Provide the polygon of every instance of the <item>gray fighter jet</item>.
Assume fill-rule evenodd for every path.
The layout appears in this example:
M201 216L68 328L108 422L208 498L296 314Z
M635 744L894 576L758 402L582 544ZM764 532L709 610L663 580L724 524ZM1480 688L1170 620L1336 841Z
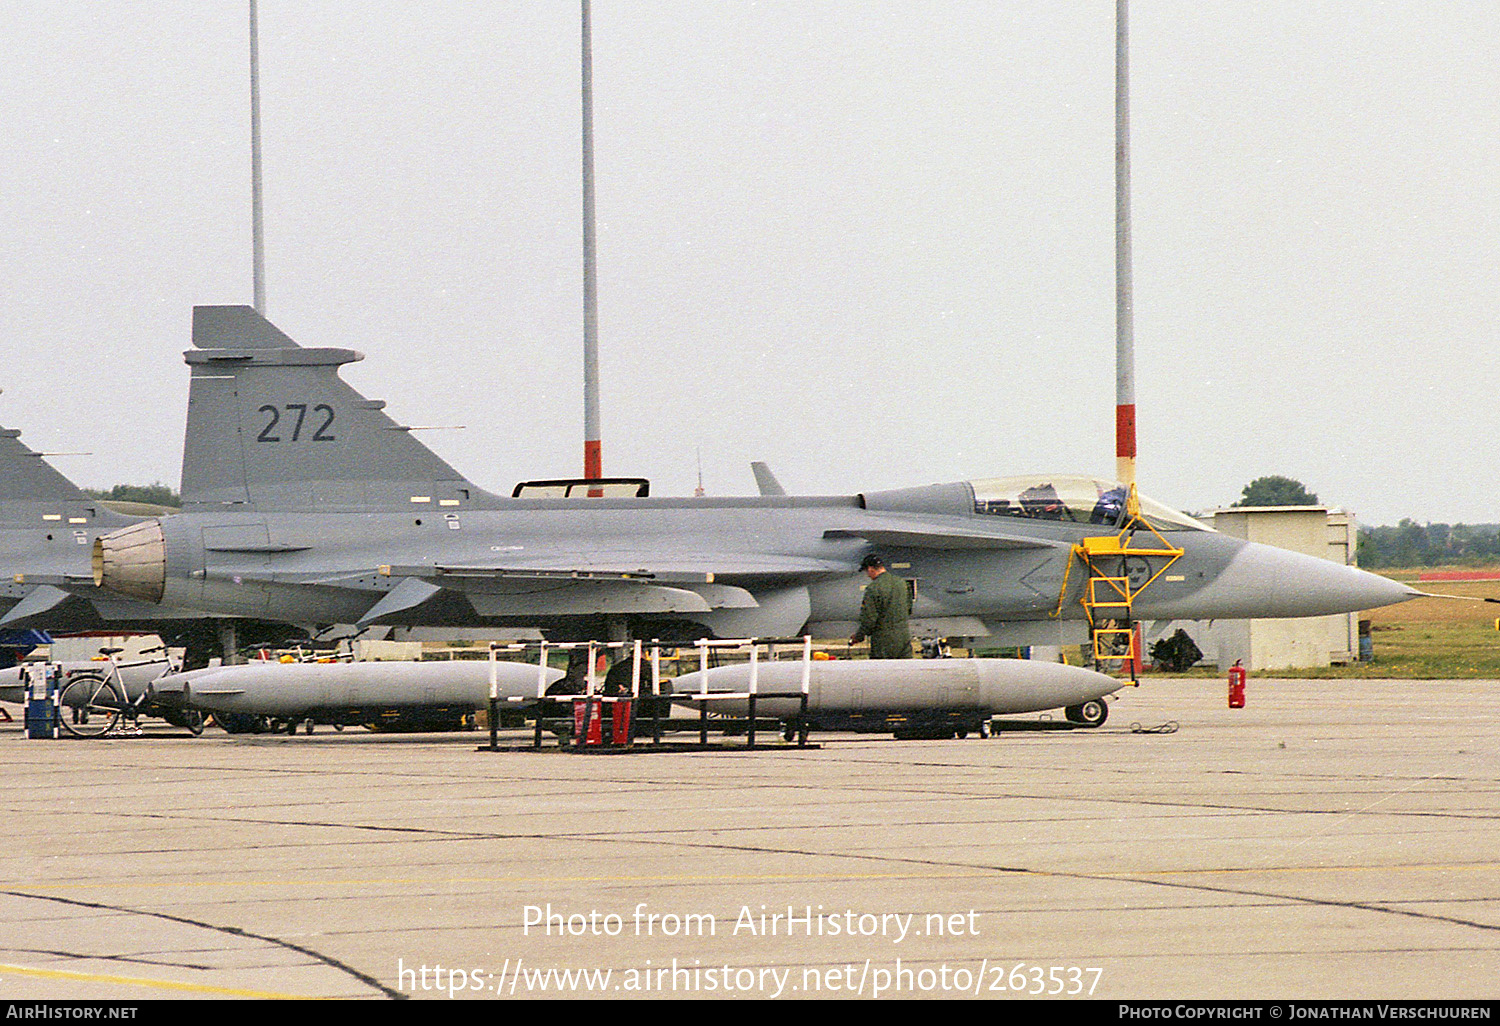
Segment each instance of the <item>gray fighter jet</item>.
M143 521L161 509L140 504L107 502L89 496L21 441L18 429L0 429L0 649L31 647L25 632L40 631L53 634L149 632L192 650L191 659L199 663L218 651L218 629L202 612L142 601L100 588L94 581L91 566L92 545L99 536ZM280 623L241 624L250 638L263 641L304 635ZM0 664L9 660L0 651Z
M134 523L99 539L93 550L95 582L124 596L234 616L359 625L540 627L554 636L681 638L850 634L860 603L860 559L873 550L916 588L912 627L924 634L984 637L999 645L1085 641L1091 629L1131 619L1297 617L1361 610L1405 600L1417 594L1399 583L1332 562L1230 538L1107 481L1053 476L977 480L841 496L653 497L644 481L613 482L609 489L555 481L500 497L475 486L338 377L339 366L363 358L351 350L302 347L246 306L195 308L182 512Z
M114 625L133 626L179 616L202 617L197 613L181 614L97 588L92 579L90 564L91 546L97 536L145 519L140 515L127 515L86 494L21 441L18 429L0 429L0 629L40 628L59 632L107 629Z

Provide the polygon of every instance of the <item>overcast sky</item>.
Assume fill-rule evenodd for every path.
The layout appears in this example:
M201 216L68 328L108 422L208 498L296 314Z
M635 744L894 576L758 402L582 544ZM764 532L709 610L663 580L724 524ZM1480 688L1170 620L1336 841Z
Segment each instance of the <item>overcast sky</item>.
M698 469L710 494L753 494L750 460L766 459L791 493L834 494L1032 472L1114 473L1113 12L1110 0L594 0L603 448L606 474L650 476L656 494L690 494ZM1132 7L1135 294L1141 490L1187 510L1230 504L1255 476L1290 475L1363 520L1499 521L1493 454L1500 441L1500 4L1463 0L1136 0ZM260 2L269 318L304 345L354 347L368 356L343 375L405 424L465 427L422 434L429 444L481 485L506 494L518 479L579 474L582 449L578 2ZM247 9L244 0L43 0L0 7L0 225L1 422L39 450L91 453L52 461L84 486L179 479L192 305L252 301Z

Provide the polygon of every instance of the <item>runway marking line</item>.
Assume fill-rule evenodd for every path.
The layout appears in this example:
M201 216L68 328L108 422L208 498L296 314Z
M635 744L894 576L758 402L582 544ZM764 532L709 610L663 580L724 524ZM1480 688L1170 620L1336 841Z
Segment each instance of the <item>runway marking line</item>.
M1109 879L1126 879L1140 877L1198 875L1320 873L1340 872L1449 871L1482 870L1492 871L1500 867L1496 864L1432 864L1428 865L1356 866L1332 866L1232 867L1162 870L1145 870L1132 872L1090 873L1090 877Z
M916 873L854 874L694 875L521 877L389 878L250 880L216 880L192 882L162 882L68 883L69 891L108 888L112 890L134 889L262 887L408 885L510 884L515 885L556 884L671 883L675 884L778 882L976 879L992 877L997 872L1013 875L1048 877L1074 877L1079 873L997 867L969 872L932 874ZM1145 877L1244 874L1260 873L1271 874L1357 872L1399 872L1492 871L1500 868L1500 863L1370 866L1260 866L1151 869L1084 873L1089 879L1129 879ZM37 897L48 896L46 891L32 888L29 893Z
M864 874L839 873L829 874L722 875L582 876L512 878L508 877L400 878L379 878L276 880L217 880L190 882L160 882L146 883L130 880L107 883L67 883L68 891L107 888L113 890L133 889L254 887L325 886L362 886L384 884L528 884L611 883L681 883L837 881L989 878L1001 869L986 869L968 872L933 874L911 873ZM16 890L11 893L40 897L52 895L33 886L24 892Z
M281 993L221 987L208 985L101 974L84 973L61 970L45 970L0 963L0 977L6 974L80 982L98 982L119 984L164 990L191 992L243 998L286 1000L306 1000L309 996Z

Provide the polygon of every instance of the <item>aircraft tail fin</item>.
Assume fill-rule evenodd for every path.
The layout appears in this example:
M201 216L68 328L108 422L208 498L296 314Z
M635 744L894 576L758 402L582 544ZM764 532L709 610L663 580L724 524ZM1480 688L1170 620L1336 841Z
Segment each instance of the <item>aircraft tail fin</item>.
M768 464L762 461L753 461L751 467L761 496L783 496L788 494L769 468Z
M0 429L0 523L35 525L57 520L59 528L66 522L68 530L76 532L85 524L100 527L121 526L131 521L96 498L90 497L20 440L20 431L13 429Z
M13 429L0 429L0 502L33 501L87 501L87 498L77 486L45 461L42 455L32 450L20 440L21 431Z
M193 307L192 340L194 347L202 349L252 349L301 348L297 343L249 306L197 306Z
M338 377L338 367L364 358L362 354L348 349L304 348L248 306L209 306L193 308L193 349L184 354L192 372L182 474L183 508L246 507L286 509L333 508L348 509L461 507L488 496L384 413L382 401L367 399Z

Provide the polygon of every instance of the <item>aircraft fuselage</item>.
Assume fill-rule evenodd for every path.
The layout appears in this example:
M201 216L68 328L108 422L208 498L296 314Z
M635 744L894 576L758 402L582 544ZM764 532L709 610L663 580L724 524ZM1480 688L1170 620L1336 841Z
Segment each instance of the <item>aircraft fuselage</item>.
M1084 578L1073 553L1080 539L1115 533L1109 526L1053 520L998 517L975 513L972 498L948 485L844 498L755 497L718 499L500 499L474 506L404 511L189 512L160 519L160 564L142 569L158 576L161 602L227 615L307 622L434 626L513 625L561 629L615 616L645 631L671 622L725 636L791 634L811 625L821 635L839 634L857 616L865 576L856 569L863 554L877 549L893 571L915 583L914 621L934 633L978 635L1003 622L1082 621ZM1200 529L1164 532L1184 554L1135 601L1135 618L1320 615L1366 608L1406 598L1402 586L1348 567ZM1117 572L1141 582L1163 568L1165 557L1131 556ZM1254 581L1235 569L1248 562L1256 568Z

